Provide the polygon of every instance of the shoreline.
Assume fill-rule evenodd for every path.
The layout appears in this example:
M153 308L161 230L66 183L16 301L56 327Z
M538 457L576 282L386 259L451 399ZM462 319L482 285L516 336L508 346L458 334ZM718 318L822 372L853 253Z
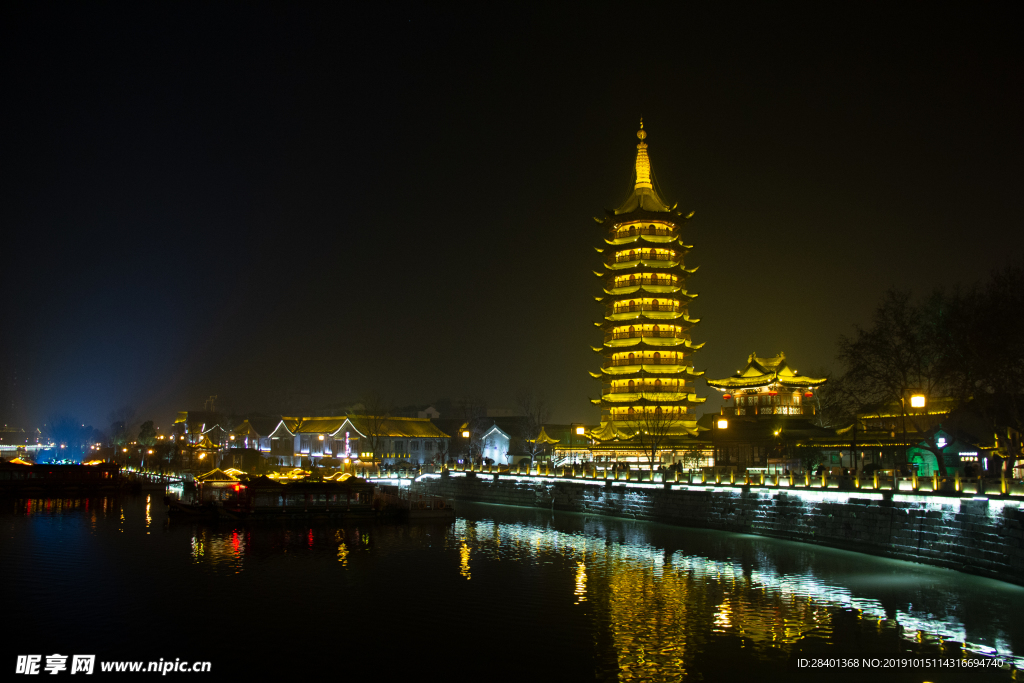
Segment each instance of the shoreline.
M460 472L420 476L412 489L452 499L521 506L659 522L678 526L754 534L942 567L1024 586L1024 514L1019 501L983 497L928 496L895 492L781 489L775 487L641 484L627 482L513 478L487 474Z

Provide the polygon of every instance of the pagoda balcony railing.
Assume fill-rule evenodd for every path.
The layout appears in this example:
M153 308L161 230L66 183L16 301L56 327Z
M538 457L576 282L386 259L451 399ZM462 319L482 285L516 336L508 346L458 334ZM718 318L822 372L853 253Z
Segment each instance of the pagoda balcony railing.
M628 393L680 393L686 391L687 387L683 386L659 386L651 384L649 385L640 385L632 387L610 387L603 393L607 394Z
M678 284L677 278L673 277L645 277L641 278L635 278L631 280L616 280L613 286L616 288L644 285L674 286Z
M618 305L614 309L614 313L622 313L644 311L678 312L681 306L677 303L660 303L656 305L652 304Z
M673 253L666 254L662 253L655 253L639 251L635 253L617 254L611 263L618 263L643 260L653 260L672 261L677 259L677 256Z
M636 338L647 337L654 337L688 339L688 337L683 333L665 330L653 331L641 331L637 330L632 332L622 332L605 335L605 341L610 341L614 339Z
M609 367L626 366L646 364L649 365L661 364L666 365L680 365L684 363L683 359L667 357L657 358L635 358L613 359L605 363L602 367Z
M648 227L644 226L638 227L634 226L627 229L620 229L616 231L615 238L619 238L640 235L653 235L666 236L675 234L675 230L667 227Z

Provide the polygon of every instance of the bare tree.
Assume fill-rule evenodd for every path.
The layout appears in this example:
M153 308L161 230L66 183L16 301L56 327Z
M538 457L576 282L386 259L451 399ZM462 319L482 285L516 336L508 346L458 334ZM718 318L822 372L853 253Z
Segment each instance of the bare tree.
M908 409L910 394L919 391L934 398L942 395L947 386L940 360L941 352L935 336L929 331L922 308L911 303L911 293L892 289L888 291L873 316L872 327L865 329L857 326L853 337L842 336L839 341L839 359L847 368L839 383L857 413L873 405L877 411L897 409L900 413L904 431L907 421L911 424L916 437L920 437L922 447L933 454L943 474L948 474L935 432L920 413Z
M116 459L134 439L138 424L136 410L133 406L125 405L109 414L111 441Z
M439 464L444 465L448 465L450 461L454 459L454 455L452 451L452 439L450 438L438 440L437 449L435 453L435 457Z
M807 374L812 377L826 377L826 383L816 388L811 401L815 409L814 422L817 426L828 429L836 429L848 426L854 421L857 408L855 398L849 390L848 380L829 371L821 369L814 369Z
M543 426L550 420L551 412L545 396L538 394L530 389L522 388L516 392L515 398L516 406L524 418L521 423L523 433L519 435L522 439L526 452L531 456L531 460L536 460L537 455L543 450L543 444L538 443L537 439Z
M633 438L649 461L652 471L659 462L658 455L671 435L678 433L681 413L677 412L670 406L663 407L650 400L657 395L652 396L641 393L641 404L635 407L629 421L635 431Z
M366 448L360 447L360 454L367 452L371 453L374 460L380 459L384 455L389 437L392 430L390 420L394 411L394 402L378 393L371 393L366 395L355 410L358 426L365 439Z
M470 432L468 457L471 461L476 457L482 457L482 438L485 431L490 425L485 419L487 415L487 407L484 399L464 397L457 402L456 407L461 417L465 421L466 429Z
M996 453L1004 459L1006 470L1011 474L1016 463L1024 457L1020 435L1024 432L1024 318L1018 314L1024 307L1024 263L1020 262L994 272L983 285L936 293L925 304L928 331L936 341L939 360L938 364L949 395L960 405L970 403L973 410L998 437Z

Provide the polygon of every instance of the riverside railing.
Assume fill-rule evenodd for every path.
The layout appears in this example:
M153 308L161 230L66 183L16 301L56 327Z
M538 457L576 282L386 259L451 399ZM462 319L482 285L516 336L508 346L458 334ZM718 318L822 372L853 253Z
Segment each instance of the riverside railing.
M927 494L939 496L1024 496L1024 480L1001 477L961 477L958 473L951 477L910 475L858 474L839 476L812 473L776 474L740 472L728 467L705 468L685 472L676 470L663 472L626 468L603 468L581 465L556 467L546 463L512 466L474 464L458 464L435 470L439 472L447 469L453 472L486 474L501 477L578 480L582 481L625 482L670 485L679 484L693 486L734 487L738 488L754 486L778 489L831 490L850 492L862 491Z

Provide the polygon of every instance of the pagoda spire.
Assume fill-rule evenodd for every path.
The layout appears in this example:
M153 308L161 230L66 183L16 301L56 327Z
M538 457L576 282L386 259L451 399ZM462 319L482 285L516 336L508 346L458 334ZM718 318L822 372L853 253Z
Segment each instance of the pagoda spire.
M640 129L637 133L637 136L640 141L637 146L637 156L635 164L636 177L635 190L646 189L653 190L653 186L651 180L651 167L649 158L647 152L647 145L644 141L647 135L643 128L643 122L641 117L640 124Z
M647 150L648 146L645 141L647 134L643 127L643 121L641 117L640 128L637 132L638 141L635 165L635 183L624 203L615 210L614 214L628 214L639 209L651 212L670 212L671 208L663 201L654 188L651 164Z

